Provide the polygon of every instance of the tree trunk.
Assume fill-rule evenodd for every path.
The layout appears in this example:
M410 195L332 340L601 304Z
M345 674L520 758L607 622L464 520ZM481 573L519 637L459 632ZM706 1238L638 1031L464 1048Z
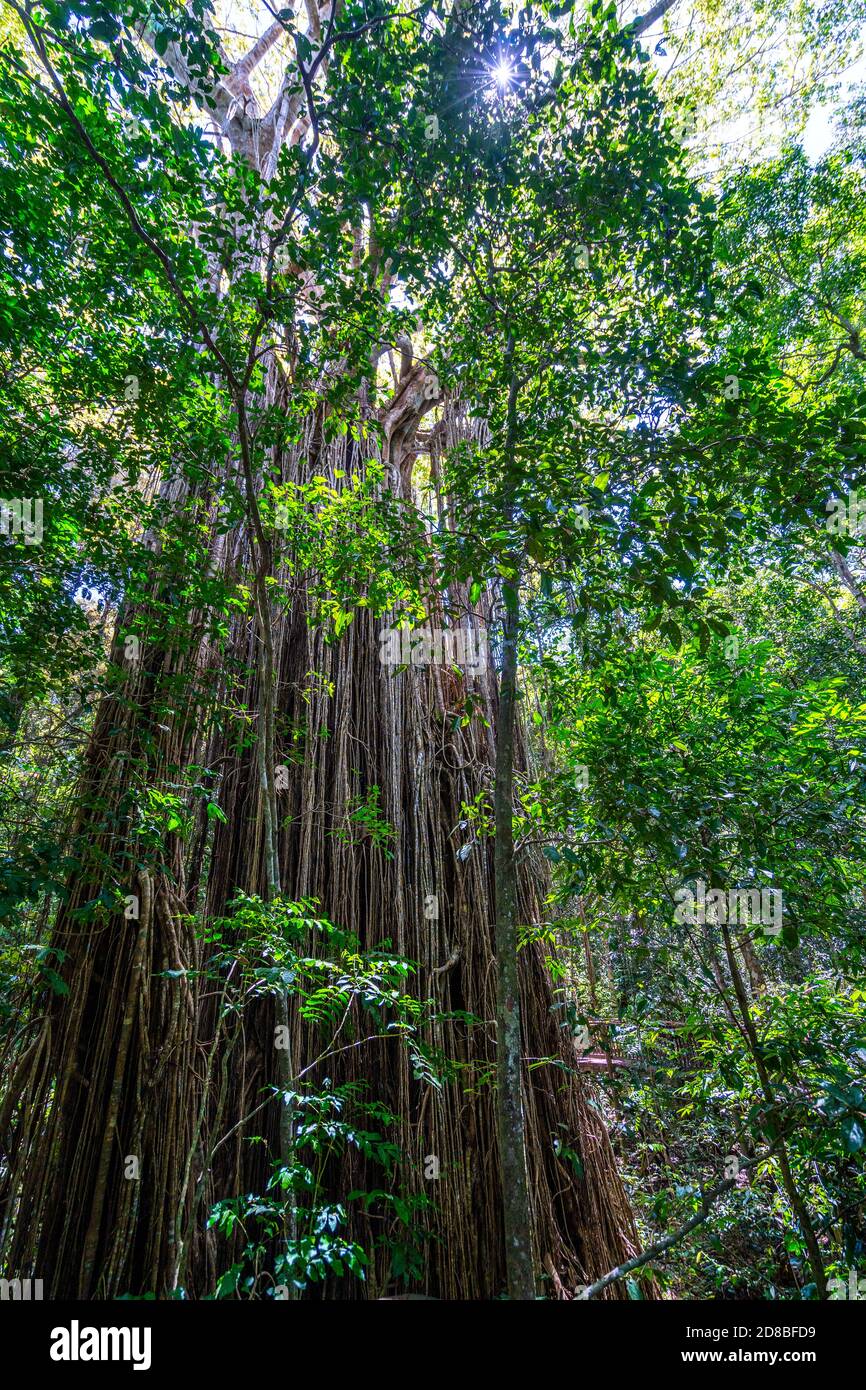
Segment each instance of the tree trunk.
M436 1242L429 1245L423 1289L442 1298L494 1297L505 1287L502 1169L498 1158L496 1100L489 1083L497 1061L489 1027L497 1015L495 977L495 851L482 839L463 857L456 833L463 805L492 790L499 713L494 672L462 677L445 667L411 667L396 675L379 661L383 625L361 609L338 646L307 620L313 599L301 588L289 614L275 621L279 730L276 756L288 769L288 787L280 795L280 877L287 897L319 897L326 917L357 933L365 949L386 941L419 964L418 994L436 998L443 1014L464 1010L482 1022L474 1026L444 1018L433 1024L426 1041L459 1063L459 1080L438 1093L418 1084L408 1058L391 1043L376 1043L327 1064L334 1082L365 1079L400 1117L408 1189L436 1201ZM603 1125L584 1101L579 1081L559 1069L572 1061L569 1038L551 1011L552 994L541 949L522 952L520 967L527 1055L553 1062L525 1076L525 1113L536 1265L551 1259L566 1288L607 1267L612 1253L636 1248L634 1226ZM208 913L220 913L234 887L259 892L264 877L243 827L257 823L258 782L248 754L225 780L227 824L217 826L213 858L219 868L209 886ZM338 488L337 474L364 466L356 443L324 444L319 426L282 465L285 482L321 473ZM345 837L347 804L352 796L365 797L375 786L383 819L398 830L391 856L369 839ZM224 1196L232 1173L238 1190L257 1190L265 1169L239 1135L232 1152L226 1145L214 1187ZM515 876L517 921L538 922L545 888L543 861L525 865ZM249 1095L269 1078L268 1026L263 1022L257 1033L256 1058L265 1073L247 1081ZM406 491L411 432L391 458L393 488ZM296 1021L292 1052L299 1069L315 1058L314 1041ZM463 729L455 718L470 689L490 727L476 720ZM370 1296L390 1290L386 1251L370 1272ZM555 1137L582 1154L581 1178L556 1157ZM368 1246L375 1229L359 1215L352 1235ZM305 729L301 754L291 755L289 737ZM440 1179L424 1178L426 1158L436 1157ZM347 1177L356 1188L365 1184L356 1158ZM461 428L451 419L443 443L456 443ZM423 910L432 894L439 908L432 921ZM237 697L255 708L255 694L249 687ZM515 736L515 758L523 759L521 739ZM428 622L441 626L442 613L433 611ZM312 1071L312 1085L325 1073Z
M784 1139L773 1133L771 1137L776 1146L783 1186L801 1230L808 1253L813 1276L819 1296L825 1300L827 1296L827 1282L817 1238L808 1210L795 1181ZM723 925L722 930L725 949L734 988L749 1046L757 1070L762 1093L768 1108L768 1113L774 1126L778 1123L778 1102L762 1054L742 976L737 962L729 929Z
M522 1093L522 1049L518 947L517 880L513 838L513 783L519 601L516 585L504 585L503 652L499 697L499 721L496 744L494 808L495 834L495 883L497 983L498 1121L502 1177L507 1286L510 1298L529 1301L535 1298L525 1145L525 1128Z

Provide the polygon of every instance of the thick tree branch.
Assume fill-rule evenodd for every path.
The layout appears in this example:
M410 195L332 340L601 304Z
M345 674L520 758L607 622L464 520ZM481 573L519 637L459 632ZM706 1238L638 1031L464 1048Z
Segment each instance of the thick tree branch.
M235 96L244 95L249 89L249 77L267 53L284 33L284 25L277 19L260 37L246 55L234 65L228 77L223 79L223 84Z
M628 26L633 37L639 37L647 31L671 9L676 0L660 0L642 17L638 19Z
M854 598L861 612L866 613L866 595L842 555L834 549L831 553L832 563L837 574Z
M847 635L855 649L866 656L866 645L861 640L853 628L846 622L834 603L832 598L821 585L811 579L803 579L806 585L821 596L828 606L834 619Z

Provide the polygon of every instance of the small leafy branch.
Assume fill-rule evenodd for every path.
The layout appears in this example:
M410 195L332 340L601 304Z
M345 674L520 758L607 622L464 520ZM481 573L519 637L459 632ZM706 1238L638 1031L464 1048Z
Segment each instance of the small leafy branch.
M433 1058L417 1035L430 1010L405 991L414 965L390 951L387 943L372 951L363 951L356 937L339 929L318 914L316 899L265 901L239 894L230 905L230 916L211 922L202 938L214 950L205 968L211 979L223 981L222 1027L240 1032L250 1003L264 997L289 998L297 1015L322 1040L319 1055L296 1075L290 1088L277 1084L252 1115L265 1111L273 1099L291 1115L292 1152L274 1161L266 1190L222 1199L212 1207L207 1225L234 1244L236 1256L217 1282L215 1297L287 1297L329 1277L364 1277L370 1254L347 1235L348 1207L353 1201L374 1210L386 1229L374 1243L390 1243L393 1276L408 1279L420 1273L426 1228L415 1220L431 1201L400 1192L401 1150L387 1135L399 1118L380 1102L368 1098L364 1081L336 1085L323 1069L338 1053L391 1039L407 1048L416 1079L435 1086L441 1084ZM344 1202L333 1199L335 1166L354 1153L385 1178L373 1187L350 1192ZM275 1046L285 1043L276 1027ZM251 1142L265 1142L260 1135L247 1137Z
M394 858L390 845L396 838L396 830L383 816L379 805L380 789L374 784L365 794L352 797L347 805L347 817L350 829L335 830L334 835L348 844L355 845L368 840L374 848L380 849L388 859Z

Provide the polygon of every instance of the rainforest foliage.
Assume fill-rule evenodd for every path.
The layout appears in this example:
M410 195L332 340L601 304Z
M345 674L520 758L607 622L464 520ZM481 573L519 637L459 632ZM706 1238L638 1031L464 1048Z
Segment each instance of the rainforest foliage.
M866 1274L866 129L866 99L855 83L866 2L630 5L469 0L309 0L295 8L189 0L3 0L0 35L0 1275L43 1279L52 1297L189 1299L364 1298L833 1299Z

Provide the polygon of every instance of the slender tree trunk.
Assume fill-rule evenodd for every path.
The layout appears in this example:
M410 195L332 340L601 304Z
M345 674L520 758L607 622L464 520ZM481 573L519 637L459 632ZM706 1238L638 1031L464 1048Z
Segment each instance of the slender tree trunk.
M748 976L750 988L753 996L761 994L766 989L766 981L762 967L752 942L747 928L739 937L738 942Z
M780 1136L770 1136L776 1144L783 1185L805 1241L814 1280L821 1299L827 1298L827 1282L817 1238L808 1210L796 1184L790 1164L785 1140ZM757 1071L762 1092L774 1124L778 1122L778 1102L763 1058L744 983L737 961L729 929L723 923L722 933L731 976L744 1027Z
M599 1007L597 996L597 980L591 940L589 931L586 925L586 917L584 901L582 895L578 900L578 911L581 922L581 934L583 942L585 963L589 992L589 1001L593 1016L597 1016Z
M525 1123L522 1090L522 1040L520 983L518 961L518 920L517 881L513 834L513 792L518 659L520 566L515 555L511 560L514 577L503 582L503 634L494 781L496 954L497 972L497 1096L499 1141L502 1169L505 1252L508 1294L512 1299L531 1300L535 1297L531 1220L527 1171ZM517 416L517 384L513 336L509 333L505 359L510 372L505 445L506 514L509 524L514 520L512 493Z
M494 785L497 996L497 1032L498 1124L502 1171L506 1265L508 1292L512 1299L532 1300L535 1296L526 1156L525 1124L522 1093L522 1040L518 945L517 889L513 834L513 782L519 600L517 586L504 585L503 648Z

